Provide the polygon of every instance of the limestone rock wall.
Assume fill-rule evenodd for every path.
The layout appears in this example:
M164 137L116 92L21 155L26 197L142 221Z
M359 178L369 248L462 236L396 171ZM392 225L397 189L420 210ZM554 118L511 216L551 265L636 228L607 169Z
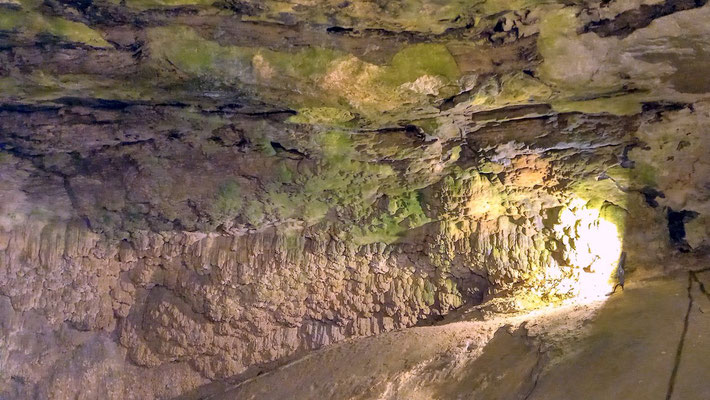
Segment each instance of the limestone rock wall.
M3 236L2 271L0 287L12 310L20 315L39 315L48 326L81 335L83 331L115 335L131 361L141 366L155 368L167 363L186 362L208 379L224 378L242 372L249 367L322 346L353 336L364 336L409 326L429 316L443 314L465 302L479 302L488 291L489 281L483 273L499 276L494 282L506 279L512 283L526 260L506 259L498 271L484 271L485 261L465 265L452 273L434 267L428 250L421 245L394 245L376 244L358 247L315 234L266 232L239 236L191 233L141 233L132 241L111 242L101 239L80 222L46 223L32 221ZM510 246L508 240L526 240L522 232L507 228L500 233L491 233L476 240L483 254ZM9 354L7 366L15 365L14 354Z
M583 140L585 119L575 122L578 142L571 143L563 135L549 141L509 142L504 146L486 146L486 141L512 131L493 125L468 138L452 166L442 172L438 180L418 190L416 213L399 211L411 200L392 201L381 195L360 223L369 230L352 230L341 217L308 225L295 219L241 231L238 224L220 231L134 230L124 236L95 231L92 214L78 215L72 205L86 195L101 196L102 185L89 194L78 185L68 191L64 181L15 155L4 165L8 178L3 185L7 218L0 241L0 286L4 312L3 376L8 396L72 397L71 382L85 382L87 373L94 379L83 395L122 398L128 385L136 397L171 397L213 380L222 379L354 336L366 336L407 327L494 296L507 296L510 300L496 305L498 311L524 308L578 294L581 282L592 277L602 288L612 280L612 268L621 249L630 253L631 270L672 254L673 242L669 240L667 207L704 209L703 160L694 153L696 168L683 177L689 182L699 182L692 189L664 176L662 166L670 162L659 151L670 144L679 158L678 144L650 142L647 136L678 127L677 117L703 111L702 103L692 109L664 110L641 114L632 133L607 131L605 136ZM43 196L22 190L39 182L56 196ZM382 231L387 216L400 221L404 230ZM526 124L527 130L560 128L559 119L536 127ZM588 128L604 126L603 119L592 123ZM648 191L656 178L658 193ZM660 206L681 197L685 202ZM32 360L41 363L39 368L28 368ZM647 145L634 142L644 134ZM167 383L166 372L176 378Z
M22 0L0 3L0 378L0 398L171 398L209 382L256 371L335 342L431 322L462 306L488 301L493 312L526 309L576 296L600 295L612 285L620 252L627 251L629 280L638 269L659 268L670 258L707 251L710 198L708 147L707 19L710 8L704 1L485 2L410 0L393 2L138 0L123 1Z
M212 380L222 379L354 336L365 336L407 327L444 314L465 304L477 304L493 295L509 294L511 301L497 304L499 311L523 308L577 294L579 280L597 273L608 283L612 270L594 270L614 264L621 248L608 249L616 244L631 253L632 268L643 267L642 260L658 260L671 252L664 207L649 205L646 177L634 175L641 164L663 165L653 147L636 150L632 139L608 133L601 147L585 141L576 144L532 142L498 146L476 158L471 143L461 150L458 162L437 181L421 190L417 201L425 219L391 240L383 235L366 244L342 236L350 228L335 221L307 225L295 220L255 230L221 232L136 230L124 237L94 232L92 218L53 216L52 211L65 207L67 216L73 214L71 197L82 198L81 189L61 194L62 182L13 156L4 190L9 218L3 229L0 257L0 287L7 321L3 360L8 396L71 397L70 382L84 382L85 373L93 376L92 392L119 399L129 384L135 396L171 397ZM670 129L686 109L642 116L637 135ZM19 164L59 195L48 199L20 190L37 182L26 179ZM476 146L485 145L488 135L498 135L501 128L491 127L478 132ZM668 194L655 196L661 203L680 194L670 186L657 186ZM628 158L636 163L632 169L617 166L629 146ZM391 201L379 200L373 207L389 214ZM703 197L703 187L690 190L692 199ZM599 222L612 221L615 230L605 232ZM702 181L702 172L687 174L689 180ZM162 384L166 372L180 378ZM31 359L42 363L40 368L27 368ZM612 235L617 241L600 241L601 235ZM105 386L104 379L118 379L113 386ZM584 156L589 148L596 163ZM28 201L36 212L27 213Z

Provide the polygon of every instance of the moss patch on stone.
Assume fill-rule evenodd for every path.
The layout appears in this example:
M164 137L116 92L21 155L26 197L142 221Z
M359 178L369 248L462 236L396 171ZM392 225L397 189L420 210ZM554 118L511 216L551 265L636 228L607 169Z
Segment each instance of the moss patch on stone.
M619 206L618 205L608 201L604 201L600 207L600 217L607 221L611 222L617 227L619 234L623 236L626 229L627 219L629 217L629 213L626 209Z
M553 109L558 112L581 112L589 114L600 114L604 113L622 116L639 114L642 110L641 99L639 95L632 94L626 95L610 97L604 97L588 100L559 100L552 102Z
M397 229L391 225L407 220L412 224L419 224L423 215L421 208L417 211L412 197L396 197L404 190L391 166L359 160L360 155L356 150L350 134L340 131L323 131L314 135L312 145L319 150L311 156L318 160L297 169L291 160L284 160L272 165L270 169L274 172L260 178L260 189L241 187L237 181L227 181L219 187L210 208L210 214L214 222L219 223L241 217L244 223L255 226L268 222L283 221L289 219L299 219L313 225L326 217L331 209L340 215L346 215L356 220L372 215L372 204L382 194L394 194L392 206L397 209L392 212L392 221L385 216L377 223L382 224L384 232L393 232ZM251 138L252 146L259 137L266 147L270 140L263 136Z
M572 40L577 37L577 29L580 23L576 17L576 10L572 8L562 8L546 14L541 18L539 29L539 34L537 42L537 47L545 62L540 69L541 74L546 78L553 78L557 76L558 71L555 70L558 62L563 58L569 56L569 45Z
M513 104L517 103L540 102L549 99L552 94L551 88L539 80L532 77L524 73L520 72L503 76L501 80L501 89L499 97L503 99L496 102L504 102Z
M622 207L626 205L627 195L619 189L612 179L597 180L595 176L585 179L579 179L573 182L569 187L569 191L579 198L587 200L598 208L605 201L609 201Z
M299 110L297 115L291 117L287 120L293 123L327 125L341 125L351 120L356 117L349 111L342 109L330 107L315 107L311 108L304 108Z
M364 245L377 242L388 243L392 243L401 237L403 233L410 229L423 225L431 221L423 211L420 192L415 191L411 191L389 198L386 211L375 217L365 226L355 227L351 232L353 240L357 245Z
M220 219L234 218L238 214L242 207L244 199L243 198L244 194L236 181L228 181L221 185L218 190L215 201L214 200L212 211L213 215Z
M209 6L215 3L217 0L126 0L125 4L129 7L141 10L156 8L178 7L185 6ZM120 3L120 0L110 0L115 3Z
M330 63L343 54L329 49L310 47L294 52L280 52L256 47L230 46L223 46L216 42L202 36L194 29L182 26L169 26L149 29L148 36L153 57L164 58L183 72L195 76L208 76L214 80L225 82L240 80L246 83L259 80L267 86L285 84L289 86L307 81L310 83L328 70Z
M507 11L519 11L531 8L543 4L552 4L557 3L553 0L487 0L480 3L476 8L481 13L486 16L498 14Z
M246 49L230 46L221 46L216 42L205 39L192 29L178 26L152 28L148 32L149 45L151 52L151 56L161 61L166 61L181 72L192 76L210 78L214 80L229 81L243 77L250 66L250 60L253 52Z
M353 56L326 48L311 46L290 53L255 47L224 46L202 35L194 29L182 26L169 26L148 29L148 39L153 65L167 82L176 80L186 84L191 78L212 86L226 86L257 94L262 99L300 110L300 114L292 117L291 122L348 127L347 123L357 115L367 120L383 123L387 120L397 121L409 110L420 108L431 101L433 97L447 97L460 91L456 80L461 76L456 61L446 47L440 44L419 44L407 46L394 55L389 65L380 66L365 62Z
M313 79L324 75L328 70L333 61L343 56L340 52L325 48L315 47L308 47L295 52L279 52L268 50L261 50L257 53L263 56L265 60L271 65L280 76L284 76L293 77L299 79Z
M577 33L583 23L574 7L566 7L546 13L541 19L540 30L537 42L539 52L543 59L543 63L538 69L539 79L557 89L552 104L554 109L559 112L569 112L576 111L594 114L634 115L642 111L643 91L628 93L628 83L621 78L625 73L621 55L611 49L619 42L617 38L601 38L593 33Z
M356 26L360 28L383 29L395 32L407 31L439 34L452 27L465 26L468 15L472 6L471 2L467 0L453 0L449 1L431 0L373 1L361 1L343 2L339 0L322 0L305 6L304 3L265 0L259 2L259 11L241 18L252 21L286 22L298 18L306 18L312 23L342 26Z
M627 168L615 167L606 172L610 176L620 184L627 187L639 189L645 186L655 187L657 184L657 180L658 170L652 165L642 161L635 162L634 168Z
M482 83L471 99L471 104L484 109L502 107L507 105L520 104L525 104L539 102L545 102L549 100L553 93L552 89L547 85L541 81L526 74L520 72L505 75L500 78L492 77Z
M403 49L394 56L391 62L391 66L385 72L380 79L384 83L393 86L398 86L407 82L411 82L424 75L440 76L454 82L461 75L455 60L445 45L437 44L416 44Z
M0 30L5 31L16 31L26 35L33 36L42 33L53 35L70 42L81 43L89 46L102 48L111 46L98 31L94 30L83 24L57 17L48 17L34 11L16 10L10 10L4 9L0 15Z

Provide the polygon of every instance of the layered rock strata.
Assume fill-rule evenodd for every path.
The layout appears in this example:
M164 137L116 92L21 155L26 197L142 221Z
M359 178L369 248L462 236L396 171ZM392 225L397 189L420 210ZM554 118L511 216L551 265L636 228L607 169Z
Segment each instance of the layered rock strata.
M707 43L709 6L697 1L525 2L332 2L53 1L0 3L0 372L0 396L11 398L172 398L208 382L248 373L351 337L372 335L434 321L458 308L494 299L489 308L502 313L602 293L611 286L620 251L628 253L630 276L680 254L698 254L709 246L708 121Z

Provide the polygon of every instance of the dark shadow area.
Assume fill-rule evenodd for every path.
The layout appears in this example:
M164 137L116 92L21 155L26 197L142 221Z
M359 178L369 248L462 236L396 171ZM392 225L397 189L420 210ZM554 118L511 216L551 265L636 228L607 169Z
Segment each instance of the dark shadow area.
M691 249L686 239L686 233L685 224L691 221L699 215L697 212L685 210L675 211L672 208L668 207L667 211L668 229L669 237L671 242L676 249L682 252L687 253L691 251Z

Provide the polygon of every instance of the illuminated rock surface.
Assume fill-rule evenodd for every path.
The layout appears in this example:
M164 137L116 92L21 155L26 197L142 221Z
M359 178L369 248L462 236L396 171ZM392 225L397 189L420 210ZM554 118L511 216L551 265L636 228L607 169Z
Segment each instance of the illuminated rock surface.
M388 399L474 398L479 399L664 399L702 399L708 396L707 376L708 316L701 311L709 306L708 292L702 292L697 282L707 280L708 272L692 274L692 289L688 291L688 273L675 274L673 279L649 279L631 287L621 295L611 297L607 303L540 311L526 316L497 317L481 321L476 312L469 312L457 321L431 327L419 327L336 345L272 372L237 385L205 388L200 395L213 399L326 398ZM689 303L689 294L693 300L687 329L683 327Z
M517 1L409 0L394 1L10 0L0 2L0 398L168 398L229 388L237 382L306 355L310 368L297 373L288 368L241 387L269 399L298 395L268 393L270 379L289 380L301 396L353 397L357 388L372 387L391 397L454 398L471 390L480 398L521 395L578 398L591 391L603 398L626 395L632 383L615 385L610 374L636 370L650 396L664 396L683 319L687 283L665 275L699 268L710 244L710 74L710 7L704 0ZM706 381L696 367L708 358L703 342L705 299L694 283L684 351L675 373L676 398L708 398ZM627 253L625 294L612 296L588 325L574 325L557 341L553 319L534 329L518 326L536 309L561 306L557 319L580 322L613 289L620 252ZM367 346L398 338L417 362L392 356L377 383L337 378L355 373L318 360L345 351L355 367L369 371L384 350ZM478 349L454 362L448 347L459 348L470 334ZM623 363L644 363L648 370L610 361L618 349L655 362L625 357ZM576 372L597 376L589 385L565 386ZM495 332L506 315L516 315L511 333ZM469 321L432 328L412 327L452 320L456 315ZM482 384L499 375L511 380L505 386ZM479 306L487 320L463 312ZM629 326L627 314L648 315ZM579 360L588 370L564 367ZM513 347L516 358L499 352ZM641 281L651 275L662 283Z

